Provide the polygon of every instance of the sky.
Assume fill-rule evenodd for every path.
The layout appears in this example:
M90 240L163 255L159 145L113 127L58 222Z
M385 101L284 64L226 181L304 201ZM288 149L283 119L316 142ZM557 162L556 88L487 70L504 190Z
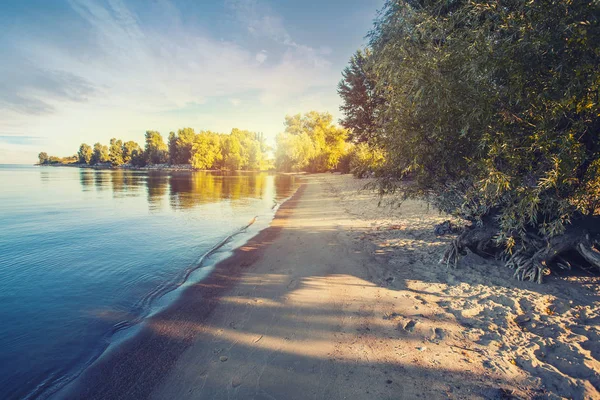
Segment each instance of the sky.
M276 134L283 131L284 116L313 110L330 112L338 120L340 100L336 90L343 69L354 52L366 44L365 36L384 0L7 0L0 3L0 163L34 163L40 150L59 157L75 154L80 144L108 143L111 137L143 143L145 130L158 130L166 140L169 132L185 127L223 132L236 128L262 132L272 143Z

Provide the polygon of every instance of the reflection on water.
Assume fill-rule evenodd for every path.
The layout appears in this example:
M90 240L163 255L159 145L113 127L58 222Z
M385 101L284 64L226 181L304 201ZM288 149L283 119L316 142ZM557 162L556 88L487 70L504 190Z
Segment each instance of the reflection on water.
M80 169L71 167L21 167L0 165L0 322L0 399L45 397L84 367L104 350L110 341L112 332L144 317L163 294L176 287L189 272L203 266L199 261L202 255L257 217L255 224L237 236L223 248L224 252L268 224L273 215L273 203L288 197L296 187L293 177L261 173L179 172Z
M200 171L196 172L182 171L166 172L158 171L99 170L87 169L79 169L81 189L85 191L94 188L98 191L111 190L114 198L146 195L148 204L149 210L160 210L164 204L169 204L173 210L192 208L201 204L218 202L224 200L231 200L233 208L239 204L235 201L246 198L282 198L288 196L295 184L294 176L276 175L268 173L222 172ZM48 182L48 172L42 172L41 177L43 182Z

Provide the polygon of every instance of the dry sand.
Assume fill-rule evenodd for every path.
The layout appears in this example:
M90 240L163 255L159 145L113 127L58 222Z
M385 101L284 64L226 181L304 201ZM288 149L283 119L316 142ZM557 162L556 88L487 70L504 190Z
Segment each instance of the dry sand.
M544 285L514 281L510 270L472 255L465 257L456 271L436 264L452 237L437 238L433 233L433 225L447 219L420 202L406 202L399 208L377 207L378 197L367 191L358 191L366 182L347 176L325 174L308 176L299 192L281 208L271 226L218 266L210 278L188 289L176 304L150 320L143 332L91 367L63 398L243 399L412 399L465 398L472 399L533 398L600 398L600 314L598 278L582 276L553 277Z

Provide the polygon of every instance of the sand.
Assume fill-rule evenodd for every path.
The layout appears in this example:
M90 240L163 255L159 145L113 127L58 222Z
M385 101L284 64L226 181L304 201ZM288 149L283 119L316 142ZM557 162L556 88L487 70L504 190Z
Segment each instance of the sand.
M510 270L472 255L465 257L456 271L437 264L452 236L436 238L432 226L447 219L421 202L405 202L400 208L377 207L378 197L371 192L358 190L367 182L344 175L321 174L308 176L296 195L282 206L272 224L217 267L210 277L188 289L174 305L149 320L142 332L91 366L61 397L67 398L114 399L413 399L463 398L474 399L532 398L600 398L600 312L599 279L588 276L551 277L545 285L514 281Z

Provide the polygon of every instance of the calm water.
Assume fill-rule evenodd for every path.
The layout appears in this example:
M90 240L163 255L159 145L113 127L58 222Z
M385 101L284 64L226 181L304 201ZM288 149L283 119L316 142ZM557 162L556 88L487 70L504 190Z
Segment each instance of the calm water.
M290 196L295 187L293 177L265 174L167 173L159 172L93 170L72 168L6 166L0 167L0 322L0 398L44 398L70 380L120 337L135 330L135 324L170 301L180 291L182 282L203 278L216 261L268 224L272 218L276 203ZM224 241L225 245L205 258L206 253ZM243 229L257 215L256 223Z

